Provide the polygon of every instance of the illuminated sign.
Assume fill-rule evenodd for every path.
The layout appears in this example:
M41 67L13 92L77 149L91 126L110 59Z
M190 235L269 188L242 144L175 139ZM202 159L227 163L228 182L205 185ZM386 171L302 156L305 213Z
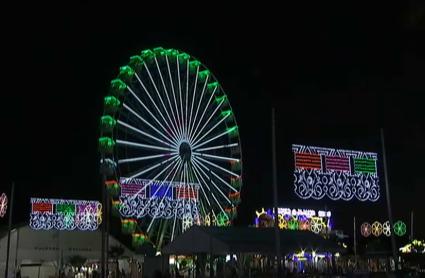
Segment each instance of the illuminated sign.
M48 230L52 229L61 230L73 230L77 229L82 230L89 230L91 231L96 230L101 223L102 219L102 205L97 201L73 200L53 199L35 198L31 198L31 203L30 226L32 229L39 230Z
M299 145L293 145L292 148L294 155L295 168L294 169L294 189L297 196L303 199L307 199L312 198L318 200L326 196L333 200L342 200L349 201L355 197L361 201L378 201L380 194L379 181L377 171L377 153L327 148Z
M304 209L278 208L278 225L280 229L297 230L308 230L318 234L321 233L328 233L331 229L331 211ZM256 211L256 215L255 222L256 227L270 227L274 226L274 215L271 209L266 210L262 207L261 211Z

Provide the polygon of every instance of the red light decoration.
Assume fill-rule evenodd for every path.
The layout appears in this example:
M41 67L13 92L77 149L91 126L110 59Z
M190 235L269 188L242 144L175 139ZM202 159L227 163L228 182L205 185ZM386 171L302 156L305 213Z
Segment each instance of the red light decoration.
M299 169L313 169L320 170L322 166L321 163L321 159L319 154L301 153L300 151L299 153L295 153L295 167Z
M38 202L36 203L32 203L32 211L35 212L53 212L53 204L49 202Z
M366 222L361 225L361 232L362 236L367 237L369 237L372 231L372 228L370 224Z
M176 190L177 199L190 199L197 200L198 198L198 189L193 188L188 186L180 186L182 187L177 187Z

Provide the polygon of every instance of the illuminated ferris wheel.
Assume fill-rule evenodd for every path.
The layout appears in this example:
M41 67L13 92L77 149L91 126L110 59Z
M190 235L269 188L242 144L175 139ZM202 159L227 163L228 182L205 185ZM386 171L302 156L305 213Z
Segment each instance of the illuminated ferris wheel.
M235 117L226 94L212 73L200 62L187 54L173 49L164 49L160 47L142 51L140 55L132 56L128 65L121 67L117 78L111 81L110 91L104 99L104 113L101 119L101 135L99 142L102 172L106 177L105 183L112 198L113 211L122 218L122 231L133 235L133 242L136 246L148 240L158 248L192 225L211 225L220 226L229 225L236 216L236 208L240 201L240 191L242 184L242 162L240 139Z

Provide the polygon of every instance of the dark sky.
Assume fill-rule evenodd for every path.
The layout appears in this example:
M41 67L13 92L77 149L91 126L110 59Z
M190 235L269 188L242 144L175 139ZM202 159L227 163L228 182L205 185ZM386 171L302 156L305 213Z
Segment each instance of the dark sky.
M424 158L425 127L424 98L425 85L424 24L424 6L406 0L401 6L327 6L303 7L289 6L261 8L249 7L249 11L229 10L205 6L209 12L191 11L181 7L173 12L157 8L122 6L101 10L96 6L85 4L48 10L14 9L2 19L3 43L7 50L3 52L3 82L2 98L3 140L1 189L6 188L11 181L15 181L17 202L15 222L26 221L29 210L29 196L83 199L100 199L97 146L98 123L102 110L102 98L107 91L109 81L117 74L118 67L127 63L129 57L144 49L158 46L180 49L198 58L213 72L228 94L240 127L245 173L238 224L252 223L255 208L271 206L271 106L277 109L277 139L279 202L283 205L319 208L327 207L334 210L336 228L351 230L351 219L354 214L362 221L385 220L385 196L382 166L380 162L381 198L378 203L315 201L301 201L294 196L292 182L293 160L290 144L295 143L378 152L382 161L379 127L384 127L387 141L388 165L394 216L407 222L411 210L415 210L416 232L425 237L425 212L423 201L425 195Z

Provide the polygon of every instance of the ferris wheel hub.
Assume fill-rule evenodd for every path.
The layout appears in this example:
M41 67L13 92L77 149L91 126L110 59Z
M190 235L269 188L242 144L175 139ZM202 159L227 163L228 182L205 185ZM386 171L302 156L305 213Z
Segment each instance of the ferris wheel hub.
M192 153L192 150L190 144L187 142L184 141L180 144L179 149L179 153L181 160L182 158L183 163L187 163L190 162Z

